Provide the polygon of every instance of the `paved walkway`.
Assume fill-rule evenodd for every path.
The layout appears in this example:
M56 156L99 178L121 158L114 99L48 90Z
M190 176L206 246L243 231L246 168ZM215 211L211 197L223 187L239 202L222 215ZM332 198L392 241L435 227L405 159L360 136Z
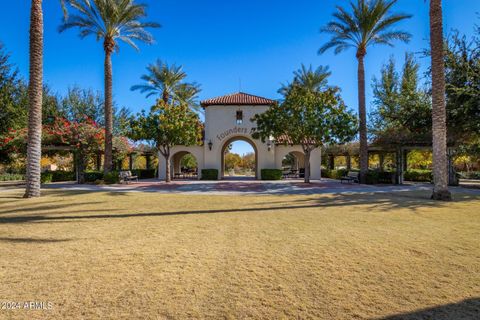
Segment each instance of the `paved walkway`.
M418 183L398 186L394 185L364 185L341 183L337 180L323 179L320 181L314 181L310 184L306 184L301 180L264 181L250 180L192 181L173 181L167 184L163 181L153 180L141 180L137 183L112 185L79 185L71 183L54 183L43 186L46 189L58 189L67 190L90 191L129 192L153 192L166 193L209 194L253 194L257 195L266 194L290 194L297 195L320 194L357 193L386 193L410 191L427 191L432 189L432 184L422 184ZM453 193L459 193L476 195L480 195L480 190L476 189L467 189L459 187L450 188Z

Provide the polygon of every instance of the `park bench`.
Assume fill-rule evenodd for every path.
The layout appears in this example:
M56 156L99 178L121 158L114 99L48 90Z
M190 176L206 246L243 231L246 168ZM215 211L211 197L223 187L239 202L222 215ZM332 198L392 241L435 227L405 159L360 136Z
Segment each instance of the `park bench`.
M345 176L341 178L341 183L343 183L343 181L352 182L359 182L359 172L357 172L349 171L346 176Z
M131 171L121 171L119 174L121 182L125 182L127 184L131 181L135 180L136 181L138 182L138 176L136 176L132 175Z

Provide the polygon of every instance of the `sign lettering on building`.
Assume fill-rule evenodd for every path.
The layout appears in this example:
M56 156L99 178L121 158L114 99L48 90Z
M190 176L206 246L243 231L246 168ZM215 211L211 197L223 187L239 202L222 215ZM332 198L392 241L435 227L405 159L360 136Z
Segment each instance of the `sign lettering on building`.
M251 135L255 130L255 128L251 128L250 131L248 128L242 127L236 127L236 126L232 128L224 131L216 136L219 141L220 141L232 135L238 134L242 134L245 135L250 133Z

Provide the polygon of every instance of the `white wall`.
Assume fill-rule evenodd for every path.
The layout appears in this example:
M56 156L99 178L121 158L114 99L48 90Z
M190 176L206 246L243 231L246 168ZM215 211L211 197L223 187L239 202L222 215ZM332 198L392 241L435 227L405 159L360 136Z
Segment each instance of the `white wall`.
M205 141L204 146L176 146L172 148L171 155L173 156L179 152L188 152L194 155L197 161L199 177L202 169L217 169L221 176L222 168L222 151L225 145L229 144L233 138L244 138L254 145L257 152L257 177L260 178L260 169L282 169L282 159L290 152L296 151L303 153L301 146L273 146L269 152L266 141L264 144L261 140L256 140L251 137L252 129L256 128L256 124L249 120L256 114L265 112L269 106L235 106L227 105L225 106L209 106L205 108ZM312 151L310 162L311 166L311 179L320 179L321 153L320 147ZM160 153L159 155L158 169L159 175L159 179L164 180L166 164L165 159ZM236 113L239 109L243 112L243 123L236 125ZM212 150L210 150L208 144L210 140L212 143Z

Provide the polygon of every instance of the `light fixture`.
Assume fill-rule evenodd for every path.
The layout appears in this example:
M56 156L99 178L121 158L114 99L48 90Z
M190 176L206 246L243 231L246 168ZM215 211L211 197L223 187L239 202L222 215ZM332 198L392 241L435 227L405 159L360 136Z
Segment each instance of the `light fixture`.
M209 140L208 145L210 152L212 150L213 144L211 140Z
M272 144L271 140L269 140L267 142L267 146L269 152L271 150Z

